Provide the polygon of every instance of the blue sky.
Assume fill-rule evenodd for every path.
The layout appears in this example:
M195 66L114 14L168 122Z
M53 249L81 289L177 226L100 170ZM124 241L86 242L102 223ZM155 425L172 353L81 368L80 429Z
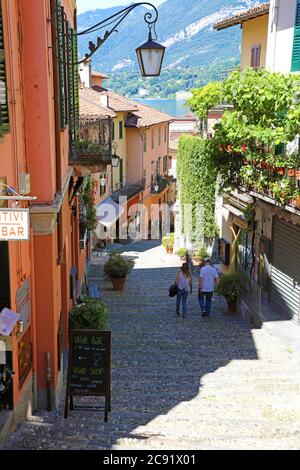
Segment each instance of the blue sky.
M77 6L78 14L79 14L85 11L94 9L99 8L106 8L116 6L121 6L128 5L132 3L136 3L136 2L129 0L77 0ZM166 0L149 0L149 3L154 3L152 4L158 5L164 2Z

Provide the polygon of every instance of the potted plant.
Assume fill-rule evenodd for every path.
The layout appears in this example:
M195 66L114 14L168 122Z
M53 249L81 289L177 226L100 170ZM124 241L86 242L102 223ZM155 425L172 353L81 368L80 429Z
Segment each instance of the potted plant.
M174 241L174 233L171 233L171 234L164 236L162 240L162 244L168 254L172 254L173 253Z
M185 248L180 248L179 250L178 248L177 254L180 258L181 260L185 260L186 258L187 253L187 249Z
M225 297L228 305L228 311L233 314L237 313L237 301L240 294L246 290L248 281L247 276L240 273L233 273L231 274L225 274L221 275L219 283L217 290L217 293Z
M204 261L204 259L209 257L209 256L206 249L204 247L200 247L196 252L194 256L194 259L198 261L200 265L202 265Z
M124 290L126 280L126 276L131 272L134 266L134 261L122 256L120 253L112 253L107 261L104 266L104 270L106 274L110 277L114 290L120 291Z
M83 329L106 330L108 321L108 312L107 305L103 301L85 296L82 299L82 303L76 305L70 310L69 319L69 328L77 330Z

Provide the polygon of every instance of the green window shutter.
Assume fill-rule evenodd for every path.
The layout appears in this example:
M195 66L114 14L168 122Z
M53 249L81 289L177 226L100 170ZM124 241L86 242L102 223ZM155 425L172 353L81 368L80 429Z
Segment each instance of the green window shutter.
M293 72L300 71L300 0L297 0L296 15L295 25L294 36L294 41L292 59L292 64L291 71Z
M123 183L123 159L120 159L119 166L119 181L122 186Z
M66 88L66 77L65 73L66 61L66 52L65 33L64 10L61 4L60 0L57 0L56 18L57 34L57 51L58 69L60 93L60 111L61 127L62 129L66 128L67 122L66 96L67 91Z
M67 78L68 86L67 101L68 119L70 142L71 147L78 141L79 137L79 103L78 80L78 69L76 64L78 60L77 58L78 52L76 31L69 26L68 23L66 36L67 38L67 72L68 80Z
M79 139L79 91L78 68L78 64L77 66L78 58L78 51L77 30L73 28L73 59L72 63L73 71L73 91L74 89L73 95L74 123L74 136L76 143Z
M3 27L2 14L2 10L1 1L0 2L0 136L9 131L9 116L7 96L7 85L6 76L5 55L4 32Z
M284 155L286 152L286 145L282 143L275 146L275 155Z

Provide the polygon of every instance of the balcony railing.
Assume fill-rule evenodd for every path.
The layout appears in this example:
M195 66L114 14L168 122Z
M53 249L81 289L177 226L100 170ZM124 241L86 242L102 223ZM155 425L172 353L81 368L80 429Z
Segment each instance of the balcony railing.
M110 164L112 156L112 123L111 119L102 119L97 122L90 122L88 121L80 124L79 133L79 137L75 140L70 139L70 147L69 160L70 164L81 165L102 164L100 163Z
M120 197L127 197L128 200L138 194L145 189L145 178L143 178L133 183L128 183L122 186L119 190L112 193L112 199L116 202L118 202Z
M70 148L69 159L69 164L78 164L85 165L96 164L100 163L111 164L112 152L111 146L108 144L104 145L98 144L83 144L80 142L74 145Z
M151 186L151 193L154 194L158 194L160 193L170 185L169 181L167 178L159 177L156 182L152 183Z

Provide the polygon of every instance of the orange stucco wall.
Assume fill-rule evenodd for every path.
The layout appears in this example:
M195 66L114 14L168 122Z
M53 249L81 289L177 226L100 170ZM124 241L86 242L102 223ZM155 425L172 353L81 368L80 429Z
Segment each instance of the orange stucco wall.
M2 1L10 125L10 131L0 139L0 178L6 178L7 184L20 191L19 181L20 173L30 173L31 195L38 196L37 205L49 211L55 210L54 203L56 192L61 190L56 179L56 146L53 75L51 44L50 1L46 0ZM8 242L9 250L10 308L16 310L16 293L26 279L30 280L31 334L33 353L32 370L37 374L37 389L46 389L46 368L45 353L50 351L51 357L52 387L53 391L58 383L58 347L57 337L59 320L62 313L63 331L63 347L66 348L68 340L68 314L73 302L70 293L70 271L72 266L77 266L77 277L81 282L86 268L87 249L80 250L78 229L79 215L74 214L69 204L72 188L65 191L61 206L62 223L60 236L55 222L53 231L46 234L34 232L31 225L30 241ZM13 406L17 406L26 385L32 376L30 372L23 385L19 390L18 345L23 337L16 326L13 332L13 369L15 373L13 384ZM63 182L68 188L68 129L60 133L60 148L59 163ZM75 0L62 0L69 20L73 25ZM59 263L59 247L58 238L63 252L63 258ZM21 202L20 207L26 207L31 204ZM78 202L76 197L72 205L77 206Z
M0 178L6 178L7 184L13 187L19 193L19 174L28 171L28 165L26 147L25 132L23 122L23 111L24 97L22 84L23 76L21 65L22 61L21 56L18 52L20 46L18 30L18 18L19 12L16 0L10 0L8 9L8 2L2 2L3 21L5 45L5 53L7 77L7 90L9 107L10 125L10 131L0 139ZM21 242L16 241L12 242L8 242L9 256L9 271L7 274L10 279L10 309L17 311L16 296L18 290L26 278L32 280L33 271L32 266L32 247L31 242L25 241ZM24 388L31 376L30 372L23 386L19 389L19 379L18 358L17 351L18 343L22 338L23 334L18 334L18 328L16 327L13 332L12 338L13 346L13 369L15 373L13 384L13 403L17 404ZM34 315L34 301L31 301L31 314ZM26 203L20 203L20 207L26 207Z

